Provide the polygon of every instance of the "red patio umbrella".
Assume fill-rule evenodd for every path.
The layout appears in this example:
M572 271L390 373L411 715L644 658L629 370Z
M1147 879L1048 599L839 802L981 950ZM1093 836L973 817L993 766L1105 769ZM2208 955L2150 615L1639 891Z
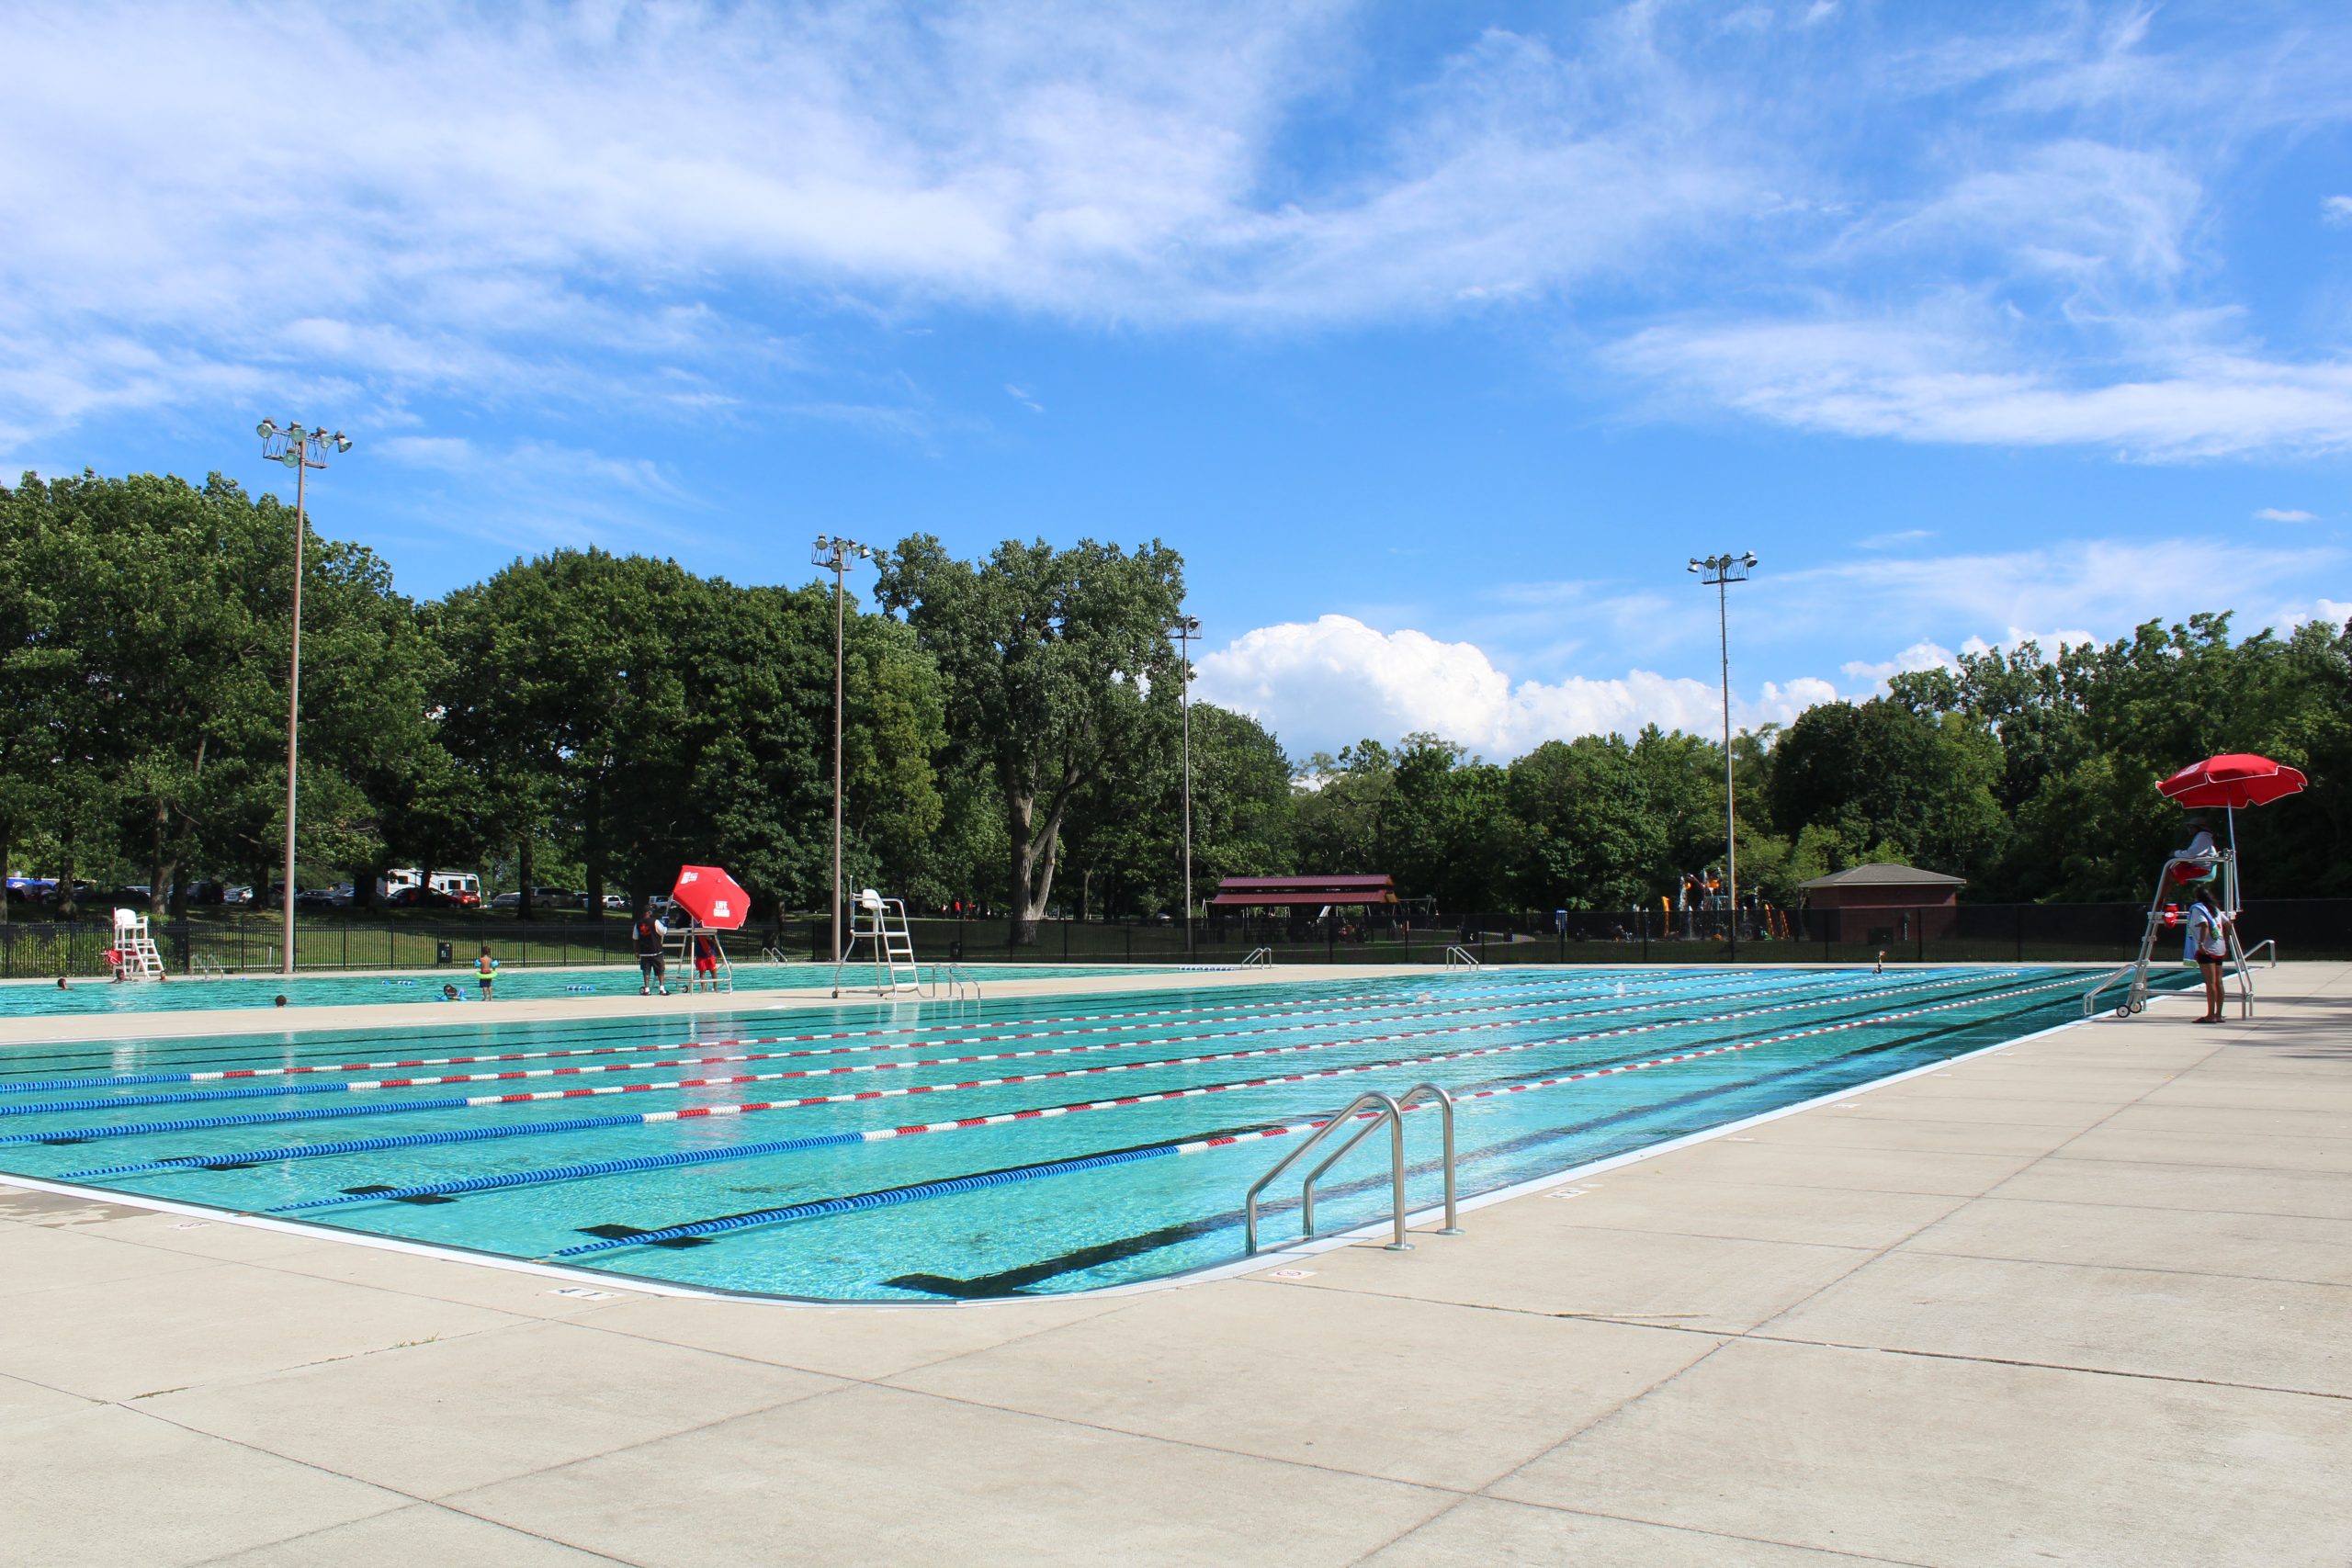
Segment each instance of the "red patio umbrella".
M2187 808L2208 808L2218 805L2227 809L2232 859L2235 863L2234 812L2237 807L2267 804L2303 790L2308 780L2301 771L2254 753L2222 754L2181 769L2158 784L2159 792Z
M2256 754L2238 753L2216 756L2182 769L2157 784L2159 791L2183 807L2193 808L2219 806L2231 808L2266 804L2305 789L2307 779L2301 771Z
M748 897L744 890L721 867L682 865L671 897L690 913L697 924L715 930L741 930L748 912Z

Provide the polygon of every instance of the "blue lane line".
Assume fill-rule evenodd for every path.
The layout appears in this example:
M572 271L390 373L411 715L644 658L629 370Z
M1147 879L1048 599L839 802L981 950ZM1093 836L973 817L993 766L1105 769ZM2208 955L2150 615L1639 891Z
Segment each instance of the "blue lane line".
M180 1093L124 1096L19 1105L0 1105L0 1116L64 1113L154 1105L195 1103L293 1095L350 1092L350 1085L341 1082L186 1091Z
M183 1169L282 1161L305 1157L373 1152L413 1146L420 1143L450 1144L639 1123L642 1115L624 1114L604 1117L573 1119L562 1122L487 1127L450 1133L400 1134L238 1154L175 1156L156 1162L71 1172L60 1179L87 1179L168 1169Z
M353 1105L254 1114L181 1119L171 1121L65 1129L0 1136L0 1145L65 1144L107 1138L285 1122L294 1121L389 1114L410 1111L459 1108L470 1103L467 1098L450 1096L397 1103Z
M915 1201L1048 1177L1174 1156L1176 1145L1165 1145L1148 1148L1123 1150L1019 1168L922 1183L676 1225L619 1237L606 1238L559 1249L549 1257L569 1258L732 1231L739 1229Z
M366 1193L344 1193L275 1206L267 1212L284 1213L363 1202L467 1194L544 1182L574 1179L811 1150L865 1142L863 1132L846 1132L763 1143L683 1151L665 1155L588 1162L561 1167L536 1168Z

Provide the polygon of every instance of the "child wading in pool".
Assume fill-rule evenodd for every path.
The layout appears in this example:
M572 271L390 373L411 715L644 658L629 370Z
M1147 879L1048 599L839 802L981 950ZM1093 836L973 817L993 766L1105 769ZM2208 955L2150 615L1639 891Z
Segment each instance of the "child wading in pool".
M485 943L481 949L476 966L481 1000L488 1001L492 999L494 976L499 964Z
M666 996L666 967L662 945L667 931L655 918L650 900L642 909L634 928L634 947L641 970L640 996L649 995L658 987L661 995Z

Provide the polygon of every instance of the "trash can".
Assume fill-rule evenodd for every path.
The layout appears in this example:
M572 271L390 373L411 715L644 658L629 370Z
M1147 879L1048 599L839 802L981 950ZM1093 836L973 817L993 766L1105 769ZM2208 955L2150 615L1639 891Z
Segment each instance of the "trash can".
M451 964L454 958L453 942L447 941L438 941L435 945L435 964L446 965Z

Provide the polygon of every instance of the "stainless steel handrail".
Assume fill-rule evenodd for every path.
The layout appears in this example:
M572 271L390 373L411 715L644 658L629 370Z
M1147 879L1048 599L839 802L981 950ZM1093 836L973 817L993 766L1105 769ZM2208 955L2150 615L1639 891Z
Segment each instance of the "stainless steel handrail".
M1252 949L1241 961L1241 966L1263 966L1270 967L1273 965L1273 953L1270 947L1261 946Z
M1353 1127L1337 1148L1311 1170L1301 1186L1303 1239L1314 1236L1314 1184L1334 1164L1385 1122L1390 1132L1391 1194L1393 1238L1385 1249L1395 1251L1412 1249L1408 1240L1406 1181L1402 1118L1405 1110L1425 1099L1434 1100L1441 1106L1443 1141L1444 1227L1439 1234L1458 1235L1453 1102L1447 1091L1431 1082L1415 1084L1401 1099L1377 1090L1360 1095L1274 1164L1245 1194L1245 1243L1248 1255L1259 1252L1258 1201L1261 1192L1300 1159L1353 1122L1367 1109L1373 1112L1360 1127Z
M1396 1100L1383 1091L1369 1091L1360 1095L1279 1160L1245 1194L1245 1251L1253 1256L1258 1250L1258 1199L1261 1192L1292 1165L1338 1130L1350 1124L1360 1111L1371 1107L1394 1122L1399 1115ZM1395 1232L1397 1244L1404 1245L1405 1227L1402 1190L1401 1124L1397 1130ZM1367 1125L1379 1126L1377 1117Z
M1482 966L1482 961L1466 948L1459 945L1451 945L1445 949L1445 966L1449 968L1463 967L1476 968Z
M1454 1107L1452 1096L1440 1086L1424 1080L1396 1099L1398 1114L1392 1124L1396 1132L1392 1149L1396 1173L1396 1194L1401 1214L1402 1197L1401 1113L1424 1099L1433 1099L1441 1109L1443 1147L1442 1158L1444 1225L1438 1235L1459 1235L1456 1190L1454 1128ZM1309 1172L1302 1183L1301 1215L1303 1237L1311 1238L1316 1235L1314 1185L1326 1172L1381 1123L1377 1118L1370 1121Z
M2252 948L2245 950L2240 956L2240 968L2250 966L2256 954L2267 948L2270 951L2270 958L2265 967L2275 968L2278 961L2275 939L2266 939Z

